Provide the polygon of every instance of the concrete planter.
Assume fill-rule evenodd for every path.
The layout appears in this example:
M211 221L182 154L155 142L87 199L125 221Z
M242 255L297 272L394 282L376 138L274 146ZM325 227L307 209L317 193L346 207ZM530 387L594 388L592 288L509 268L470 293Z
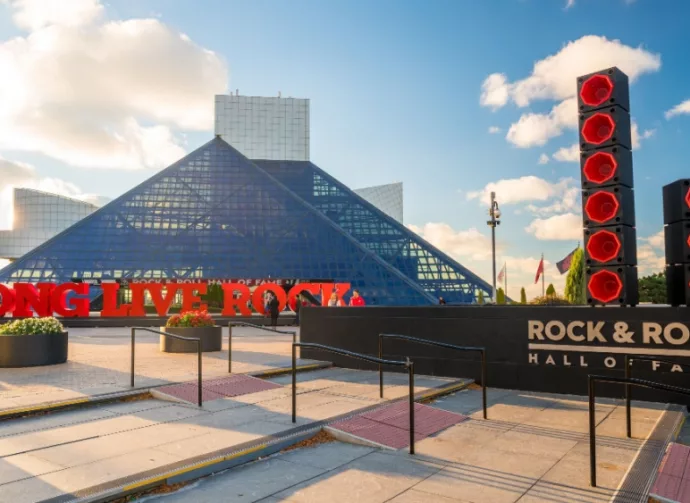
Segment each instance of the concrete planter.
M68 331L60 334L15 335L0 335L0 368L17 368L61 364L67 362L68 352Z
M209 327L161 327L160 330L171 334L192 338L201 338L202 352L210 352L221 351L222 347L222 327L218 326L213 326ZM190 341L184 341L160 335L160 351L171 353L197 353L197 344Z

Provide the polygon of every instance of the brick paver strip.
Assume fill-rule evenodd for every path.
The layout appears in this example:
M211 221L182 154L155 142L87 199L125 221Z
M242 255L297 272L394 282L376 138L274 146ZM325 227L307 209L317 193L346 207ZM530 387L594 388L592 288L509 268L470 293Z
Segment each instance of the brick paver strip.
M668 500L683 503L690 503L690 447L681 444L671 443L668 448L659 467L657 477L651 490L650 494L664 498Z
M266 390L281 388L281 385L246 375L236 375L232 376L209 380L202 383L202 398L204 402L211 401L227 397L234 397ZM158 392L192 403L196 403L198 399L198 387L195 381L186 383L178 384L158 388Z
M686 478L681 480L680 485L676 499L680 503L690 503L690 479Z
M228 377L216 379L208 381L202 384L204 389L208 389L214 392L227 397L233 397L251 393L274 389L283 387L281 385L268 381L245 375L236 375Z
M361 414L350 419L333 424L332 428L396 449L400 449L409 445L409 403L401 402L392 405ZM438 409L420 404L415 404L415 441L421 440L453 425L466 420L466 416Z

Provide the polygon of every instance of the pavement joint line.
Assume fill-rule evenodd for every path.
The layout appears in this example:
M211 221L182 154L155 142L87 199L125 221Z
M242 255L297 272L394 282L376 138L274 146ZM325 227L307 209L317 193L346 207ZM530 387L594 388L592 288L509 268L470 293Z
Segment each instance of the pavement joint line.
M5 420L23 416L30 413L58 411L62 409L76 405L100 405L104 403L117 401L123 398L128 398L149 393L151 389L167 386L174 384L187 384L187 382L180 383L165 383L152 386L94 396L47 403L33 406L22 407L0 411L0 422ZM245 374L229 374L232 375L247 375L258 378L273 377L277 375L286 374L291 372L291 366L279 369L267 371L252 372ZM312 370L326 369L333 366L328 362L324 363L310 364L297 367L297 372L304 372Z
M68 494L44 500L44 503L64 503L76 501L83 503L107 502L126 496L139 489L146 487L152 488L167 480L186 475L184 481L192 480L235 467L277 452L271 450L277 445L282 445L281 450L297 443L312 434L336 422L345 420L361 414L407 400L407 396L388 400L331 418L297 426L285 431L214 452L209 453L151 470L157 474L138 480L135 475L75 491ZM473 381L467 380L454 385L437 388L436 392L446 394L453 391L447 391L460 385L469 386ZM237 464L216 470L204 471L210 467L237 460ZM132 489L124 489L132 485ZM195 475L196 470L201 472Z
M58 447L78 443L84 441L92 440L98 438L102 437L99 435L73 440L51 445L48 448ZM5 459L24 454L26 454L38 451L45 450L47 447L37 447L39 448L29 449L24 451L11 453L11 454L0 456L0 459Z

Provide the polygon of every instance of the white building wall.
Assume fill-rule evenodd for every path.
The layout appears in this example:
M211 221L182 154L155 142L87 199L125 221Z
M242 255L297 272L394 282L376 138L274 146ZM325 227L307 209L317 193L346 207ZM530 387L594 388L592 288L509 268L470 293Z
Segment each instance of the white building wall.
M255 97L232 95L216 95L215 100L215 134L220 136L249 159L274 160L308 161L310 153L309 114L309 99L269 97Z
M403 184L399 182L390 184L375 186L354 190L354 192L399 222L403 224Z
M57 195L30 189L15 188L13 195L14 199L13 206L14 217L12 230L0 231L0 259L17 259L95 211L98 207L92 204Z

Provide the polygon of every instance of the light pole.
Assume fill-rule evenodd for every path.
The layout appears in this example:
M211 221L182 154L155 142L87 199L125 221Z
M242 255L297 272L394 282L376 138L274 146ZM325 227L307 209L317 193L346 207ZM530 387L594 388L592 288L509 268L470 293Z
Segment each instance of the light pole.
M497 303L496 272L496 264L495 241L495 230L497 225L500 225L500 220L501 213L495 198L495 192L490 192L490 207L488 212L491 219L486 224L491 227L492 241L492 261L493 273L492 277L493 295L493 302Z

